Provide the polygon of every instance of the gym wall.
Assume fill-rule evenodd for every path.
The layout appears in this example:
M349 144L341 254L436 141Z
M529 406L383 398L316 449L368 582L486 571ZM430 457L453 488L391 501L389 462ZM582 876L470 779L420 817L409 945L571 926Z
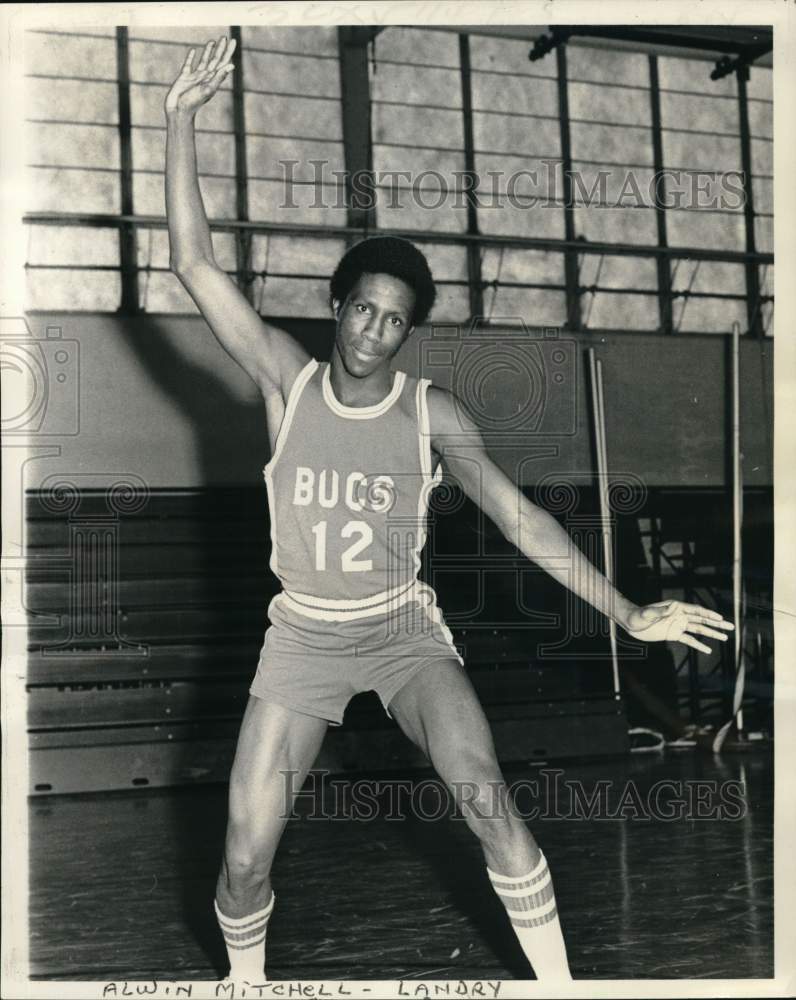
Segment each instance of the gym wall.
M729 365L728 338L714 335L666 335L637 332L578 335L500 328L469 331L443 326L419 329L397 356L394 366L456 390L483 429L494 458L515 481L528 486L549 473L573 474L580 485L588 485L594 466L586 352L592 346L603 363L607 442L611 474L631 472L649 486L721 486L725 484L728 422L725 404ZM62 436L39 433L37 443L59 443L60 453L28 462L26 489L36 489L47 476L79 472L98 487L122 473L136 474L153 489L258 483L269 454L264 408L254 383L221 348L201 318L156 314L127 319L108 315L43 313L27 317L32 336L44 339L58 331L62 340L79 342L79 434ZM746 456L743 481L751 487L772 484L773 340L741 338L741 445ZM332 323L287 320L283 323L321 360L328 358L334 333ZM483 360L497 349L516 357L516 377L498 372L491 378ZM447 362L455 347L481 352L469 368L481 374L474 388L465 354ZM526 412L532 395L545 391L541 423ZM565 360L557 366L552 357L556 346L564 347ZM500 416L521 415L499 426ZM62 405L53 391L48 406ZM487 418L479 421L479 404Z

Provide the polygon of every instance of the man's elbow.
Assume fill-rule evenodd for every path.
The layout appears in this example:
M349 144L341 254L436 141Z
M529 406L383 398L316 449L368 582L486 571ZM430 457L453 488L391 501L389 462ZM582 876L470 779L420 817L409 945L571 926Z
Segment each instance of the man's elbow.
M171 253L170 262L170 270L185 284L189 284L193 278L204 270L217 267L215 260L199 255L194 254L188 255Z
M519 519L518 515L511 516L501 513L492 515L493 522L500 533L509 543L519 548L520 530Z
M529 546L535 546L543 535L544 529L544 521L537 516L540 511L539 507L529 502L524 504L518 493L516 505L510 502L502 504L491 511L490 515L501 534L513 545L522 551Z

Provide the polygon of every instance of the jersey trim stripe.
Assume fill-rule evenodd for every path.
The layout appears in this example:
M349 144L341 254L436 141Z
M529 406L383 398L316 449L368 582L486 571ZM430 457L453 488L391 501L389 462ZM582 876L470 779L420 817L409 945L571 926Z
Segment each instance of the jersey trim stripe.
M455 644L452 633L445 623L436 601L436 594L430 586L417 579L413 579L401 592L384 592L389 596L380 604L354 610L336 610L329 608L310 606L294 599L295 595L283 590L272 599L272 603L279 601L285 606L306 617L318 620L333 622L351 621L381 614L391 613L412 600L422 605L431 621L438 625L446 641L452 656L463 666L464 662ZM297 595L302 598L307 595Z
M303 389L318 367L318 361L311 358L297 376L289 393L284 415L277 435L273 454L263 471L270 469L275 463L283 450L292 421Z
M420 455L421 466L424 476L432 477L432 454L430 421L428 409L427 394L428 388L433 384L427 379L418 379L417 400L421 450ZM433 474L433 480L436 485L442 478L442 465L439 461Z
M378 403L369 406L359 407L350 407L340 402L334 394L330 379L330 366L326 365L322 377L322 391L324 400L332 411L339 416L350 419L371 419L382 415L388 411L401 394L406 380L406 373L402 371L395 371L392 388L386 397Z
M464 661L455 644L453 635L448 627L445 623L440 610L436 602L436 592L429 585L420 583L419 588L419 596L425 599L425 608L431 619L434 623L438 625L446 640L452 654L457 660L461 666L464 666Z
M427 379L418 379L416 393L416 403L418 419L418 434L419 454L423 483L418 495L418 517L417 540L413 555L416 576L422 567L420 555L425 545L427 536L427 517L431 493L442 477L442 468L440 462L433 475L431 467L431 432L427 401L427 392L431 382Z
M311 358L297 376L289 393L284 415L276 439L273 454L263 470L267 493L270 522L271 555L268 566L275 576L278 576L277 545L276 505L274 493L272 470L284 447L293 418L301 395L305 386L318 367L318 362Z
M279 600L296 612L310 618L327 621L348 621L393 612L415 597L420 582L416 579L412 579L405 585L370 597L362 601L344 601L336 602L284 590L273 599Z
M361 599L333 599L304 594L293 591L284 591L295 601L305 606L310 606L318 609L339 610L349 610L368 607L379 604L383 604L391 598L401 595L416 583L414 578L404 584L369 596Z

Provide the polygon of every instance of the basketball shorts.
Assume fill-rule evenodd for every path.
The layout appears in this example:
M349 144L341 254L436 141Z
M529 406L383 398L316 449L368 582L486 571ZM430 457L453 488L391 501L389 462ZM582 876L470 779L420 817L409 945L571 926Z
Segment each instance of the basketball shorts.
M410 600L390 612L344 621L318 620L293 609L283 593L276 595L269 605L268 614L271 624L266 630L255 677L249 690L252 695L271 700L295 711L340 725L349 700L357 693L374 690L389 716L389 702L413 676L430 664L452 658L463 664L436 603L436 594L430 586L418 583Z

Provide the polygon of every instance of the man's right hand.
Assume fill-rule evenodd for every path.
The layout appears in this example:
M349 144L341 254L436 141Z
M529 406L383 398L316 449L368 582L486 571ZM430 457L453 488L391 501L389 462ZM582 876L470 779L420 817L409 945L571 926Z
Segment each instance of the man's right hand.
M222 36L217 42L210 41L206 44L195 66L194 63L196 50L192 48L188 54L178 77L168 92L165 102L165 111L167 115L177 112L194 113L215 94L228 74L233 70L233 65L230 61L235 49L236 41Z

